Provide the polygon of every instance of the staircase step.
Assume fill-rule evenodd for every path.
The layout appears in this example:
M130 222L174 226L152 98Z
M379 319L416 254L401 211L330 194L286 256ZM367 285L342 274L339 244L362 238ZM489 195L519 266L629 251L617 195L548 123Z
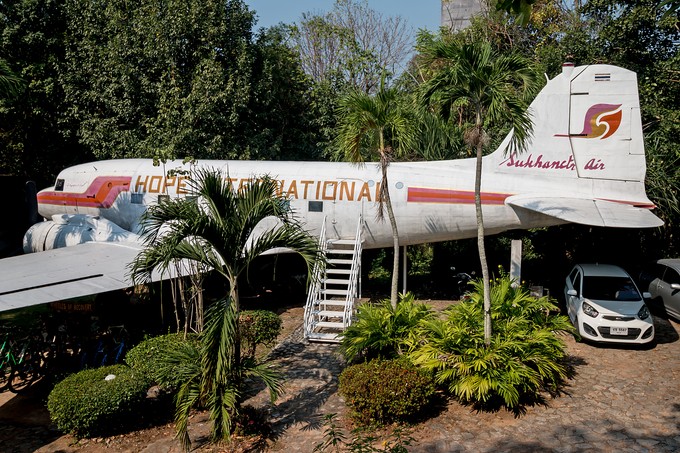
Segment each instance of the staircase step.
M329 328L342 329L344 328L344 324L343 322L323 321L319 321L314 324L315 327L320 328Z
M355 250L351 249L327 249L326 253L329 254L336 254L349 255L353 255Z
M349 293L347 289L323 289L319 292L321 292L321 294L332 295L340 295L345 296Z
M327 241L328 245L355 245L357 241L354 239L332 239L334 240L329 240Z
M322 342L326 342L339 343L340 341L338 337L338 334L334 333L328 333L312 332L307 335L308 340L311 341Z
M321 310L316 313L315 314L321 317L338 318L343 318L344 316L344 311Z
M328 284L347 285L351 282L350 281L346 279L340 279L326 278L325 280L324 278L324 283Z
M328 263L333 264L344 264L351 265L353 262L353 260L343 259L338 259L330 258L332 259L328 259Z
M347 275L351 274L351 269L328 268L327 268L326 271L327 274L342 274Z
M330 306L337 307L343 307L343 311L345 306L346 308L347 302L345 299L339 300L329 299L327 300L317 300L315 305L317 305L325 308Z

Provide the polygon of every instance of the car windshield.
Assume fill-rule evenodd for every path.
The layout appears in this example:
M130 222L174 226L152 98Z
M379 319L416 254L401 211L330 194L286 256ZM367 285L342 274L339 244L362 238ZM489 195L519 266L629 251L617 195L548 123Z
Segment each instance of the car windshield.
M624 277L585 276L583 283L583 296L590 299L599 300L634 301L639 301L641 298L639 293L631 279Z

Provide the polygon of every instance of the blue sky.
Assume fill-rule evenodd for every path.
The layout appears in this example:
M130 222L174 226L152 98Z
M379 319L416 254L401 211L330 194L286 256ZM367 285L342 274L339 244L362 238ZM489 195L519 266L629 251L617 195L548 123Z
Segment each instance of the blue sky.
M332 9L335 0L244 0L250 9L255 11L258 17L256 28L273 26L281 22L286 23L298 22L304 12L325 13ZM387 16L402 16L416 31L420 28L426 28L432 31L437 31L440 19L441 0L369 0L369 7Z

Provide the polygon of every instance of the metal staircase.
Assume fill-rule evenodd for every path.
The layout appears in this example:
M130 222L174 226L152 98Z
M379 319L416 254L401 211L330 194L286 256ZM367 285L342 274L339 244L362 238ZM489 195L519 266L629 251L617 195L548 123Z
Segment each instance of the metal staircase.
M305 336L309 341L326 342L340 342L338 336L352 323L356 301L359 296L360 285L363 220L359 217L356 233L354 239L343 239L327 240L325 232L325 221L322 229L319 240L327 259L326 267L321 266L313 271L314 280L308 295L304 316Z

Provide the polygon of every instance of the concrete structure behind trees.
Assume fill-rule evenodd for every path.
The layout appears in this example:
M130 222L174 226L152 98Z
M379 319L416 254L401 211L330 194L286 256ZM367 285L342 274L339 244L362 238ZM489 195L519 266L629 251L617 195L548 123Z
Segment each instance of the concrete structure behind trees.
M442 0L441 5L441 26L449 29L453 31L461 30L470 25L470 20L472 16L482 12L482 0Z

